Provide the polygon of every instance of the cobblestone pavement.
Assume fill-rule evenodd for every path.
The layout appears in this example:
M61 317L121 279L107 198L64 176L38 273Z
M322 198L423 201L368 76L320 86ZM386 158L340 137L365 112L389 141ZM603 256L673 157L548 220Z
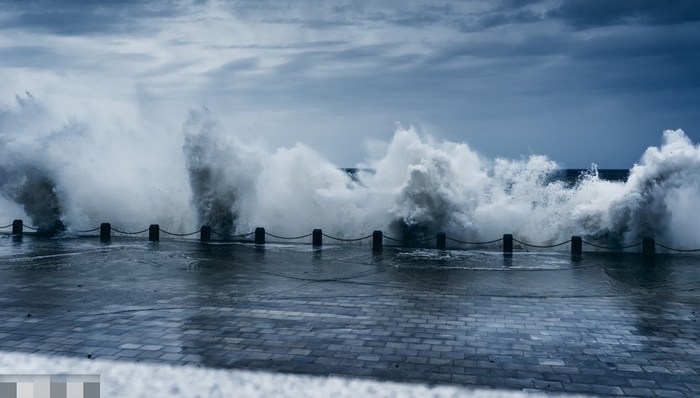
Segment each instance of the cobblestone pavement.
M700 302L700 260L694 256L660 256L650 262L635 254L614 255L588 254L576 261L564 254L516 254L510 259L497 253L388 249L373 255L367 245L334 246L316 252L305 246L269 245L263 249L241 244L217 245L170 241L155 244L126 240L104 245L86 239L34 240L25 237L22 243L0 238L0 351L21 352L223 368L240 368L292 373L353 376L386 380L591 394L603 396L676 397L700 397L700 327L696 321Z

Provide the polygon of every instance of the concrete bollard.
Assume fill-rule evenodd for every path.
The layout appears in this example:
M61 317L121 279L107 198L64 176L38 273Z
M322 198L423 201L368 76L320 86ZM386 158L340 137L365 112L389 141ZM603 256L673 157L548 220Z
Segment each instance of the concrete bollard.
M202 226L200 230L200 241L203 242L207 242L211 241L211 227L209 226Z
M651 256L655 255L655 247L656 247L654 238L646 237L648 238L643 238L642 245L642 251L643 255L647 256Z
M320 229L314 229L312 232L312 245L315 246L322 246L322 230Z
M437 249L440 250L445 250L446 248L446 233L442 232L441 232L437 234L436 241Z
M503 237L503 250L504 254L512 254L513 250L513 235L511 234L504 234Z
M378 230L374 230L376 231L373 231L372 242L372 246L373 250L378 251L383 249L383 232Z
M17 219L13 221L12 228L12 234L15 235L23 235L23 221L19 219Z
M255 235L254 233L255 243L257 245L264 245L265 243L265 229L261 227L259 227L255 229Z
M153 242L157 242L159 241L159 237L160 229L158 224L151 224L149 227L149 241Z
M100 226L100 240L103 242L110 242L111 240L111 224L109 223L102 223Z
M571 239L571 254L577 256L581 256L582 254L582 238L579 236L572 236Z

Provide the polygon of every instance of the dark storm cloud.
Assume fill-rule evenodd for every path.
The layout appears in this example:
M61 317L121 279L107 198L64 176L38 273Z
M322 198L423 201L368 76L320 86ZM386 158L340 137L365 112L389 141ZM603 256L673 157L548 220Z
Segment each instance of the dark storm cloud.
M407 8L397 12L387 12L389 11L370 13L367 20L378 22L394 24L402 26L417 27L422 27L449 22L452 16L456 11L452 5L447 4L441 5L421 5L414 8Z
M0 67L6 67L27 68L60 70L68 68L77 69L89 69L97 67L106 62L114 63L121 62L134 62L149 61L153 59L150 54L136 53L104 54L99 56L89 55L76 56L76 54L62 49L36 45L21 45L17 46L0 47Z
M380 1L337 1L332 3L314 0L298 0L281 2L241 0L231 4L230 11L239 18L269 23L302 25L309 29L327 29L344 26L372 26L391 25L415 28L427 28L437 26L446 26L455 27L467 32L508 24L533 22L542 20L543 16L527 7L533 3L514 0L495 2L485 10L472 11L470 2L448 2L437 4L427 1L406 1L402 2Z
M565 0L562 4L550 11L549 16L553 18L559 18L577 28L588 28L615 25L639 24L648 25L669 25L700 21L700 2L693 0L629 0L621 1L599 0Z
M140 77L139 86L159 90L191 102L206 101L252 113L271 110L294 115L313 109L329 121L350 114L358 120L380 114L393 121L408 116L460 133L470 126L507 130L469 138L484 148L501 148L503 142L518 141L517 152L540 134L547 150L566 143L569 135L603 127L607 130L591 137L588 151L595 150L595 141L608 139L605 131L621 131L629 138L637 128L647 128L654 139L664 127L700 128L696 106L700 83L700 4L694 0L502 0L498 1L364 0L240 0L227 2L47 1L11 2L0 0L0 28L51 39L32 45L18 43L0 45L0 67L59 69L63 67L84 68L89 64L107 80L115 74ZM139 60L139 54L122 55L123 52L153 51L153 58ZM544 134L556 120L562 133ZM88 40L55 40L55 36L79 36ZM522 130L522 137L508 137L509 132ZM104 41L100 34L115 36Z
M206 74L211 80L211 90L224 94L228 92L248 93L243 96L264 98L264 102L269 106L284 108L319 102L331 107L355 103L359 107L378 101L385 101L387 92L383 92L389 80L384 78L416 60L418 56L411 54L391 55L387 53L395 44L384 44L380 45L357 46L339 50L311 50L301 51L289 56L285 62L272 68L265 73L250 79L237 79L239 73L248 71L260 61L256 58L252 59L234 60ZM426 79L417 79L415 84L421 84ZM331 73L326 69L335 70Z
M295 0L283 2L260 0L241 0L231 4L230 9L233 14L240 18L268 23L301 25L309 29L328 29L340 27L363 26L370 24L388 24L413 27L429 26L447 22L455 11L452 5L447 3L441 5L423 4L409 1L400 3L363 1L343 1L327 2L315 0Z
M181 3L169 2L148 2L119 0L119 1L78 0L62 1L36 0L16 1L0 0L0 6L4 12L2 28L6 29L10 28L51 33L61 35L106 34L122 33L127 34L133 34L146 30L154 28L144 22L150 19L169 17L182 13L183 9Z
M680 89L693 90L698 88L698 79L693 71L700 68L700 31L697 25L684 25L675 29L651 26L623 26L595 35L579 35L576 31L539 29L545 18L563 18L568 2L543 12L538 2L509 0L486 10L469 14L452 6L416 6L408 3L404 9L363 14L366 4L333 8L333 12L353 12L349 20L357 21L361 14L373 22L382 21L392 24L421 26L439 22L451 27L461 18L460 29L469 26L465 38L455 34L449 41L433 43L427 52L417 53L391 51L401 47L401 42L374 45L318 50L308 49L288 55L288 60L248 86L259 93L276 92L274 103L288 97L293 105L294 92L304 92L303 101L322 101L326 107L336 102L345 105L348 101L381 102L405 102L410 94L420 91L437 97L435 103L467 93L483 91L482 98L509 92L521 95L555 96L564 93L592 100L606 96L648 95ZM511 25L512 34L504 35L472 30L477 25L492 27L503 25ZM315 73L320 69L337 67L334 74ZM262 2L252 7L258 12L271 4ZM423 18L417 18L416 10L426 11ZM286 91L288 95L279 95L279 91ZM606 16L599 20L611 22ZM651 7L644 12L652 14Z

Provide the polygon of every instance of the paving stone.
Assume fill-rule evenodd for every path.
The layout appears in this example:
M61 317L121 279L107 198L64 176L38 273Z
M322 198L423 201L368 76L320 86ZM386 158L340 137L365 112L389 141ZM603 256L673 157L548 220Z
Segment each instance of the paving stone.
M185 355L174 353L164 353L163 355L158 358L164 360L171 362L169 361L178 361L185 357L183 356Z
M263 254L245 246L214 249L226 251L225 256L212 259L201 247L183 249L174 243L181 256L164 256L146 251L159 266L134 266L128 257L113 268L100 267L103 248L66 257L74 261L86 255L91 261L70 263L71 273L57 275L29 267L0 269L0 302L13 301L0 307L0 350L83 357L89 352L96 358L263 370L321 375L333 374L436 384L444 383L608 396L700 396L700 327L694 320L700 292L686 287L700 283L700 261L687 258L668 267L646 268L627 258L582 266L562 260L561 268L529 270L510 265L488 271L446 268L421 259L412 267L393 266L394 248L377 255L341 248L325 251L317 261L307 252L268 250ZM156 284L159 299L145 304L140 298L151 297ZM78 273L83 287L79 292L64 290L75 286ZM298 277L320 281L299 283ZM143 256L126 251L119 255ZM674 289L677 283L687 288Z
M624 388L623 388L625 395L644 397L655 397L656 395L652 390L647 388L630 387L626 387Z
M309 355L311 352L311 350L307 349L303 349L295 348L288 351L287 354L292 355Z
M118 348L123 349L130 349L128 350L134 349L138 349L142 347L142 345L141 344L125 343L120 345L119 344Z
M679 391L675 390L664 390L654 389L653 391L657 397L664 398L681 398L686 397L686 395Z
M594 385L593 387L593 391L597 394L614 395L624 395L625 393L620 387L614 386L598 385Z

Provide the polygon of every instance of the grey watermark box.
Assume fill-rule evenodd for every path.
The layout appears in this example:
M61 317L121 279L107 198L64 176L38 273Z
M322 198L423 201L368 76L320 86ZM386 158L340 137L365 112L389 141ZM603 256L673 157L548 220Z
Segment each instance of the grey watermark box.
M47 375L43 374L27 375L0 375L0 398L100 398L100 376L95 374L63 374Z

